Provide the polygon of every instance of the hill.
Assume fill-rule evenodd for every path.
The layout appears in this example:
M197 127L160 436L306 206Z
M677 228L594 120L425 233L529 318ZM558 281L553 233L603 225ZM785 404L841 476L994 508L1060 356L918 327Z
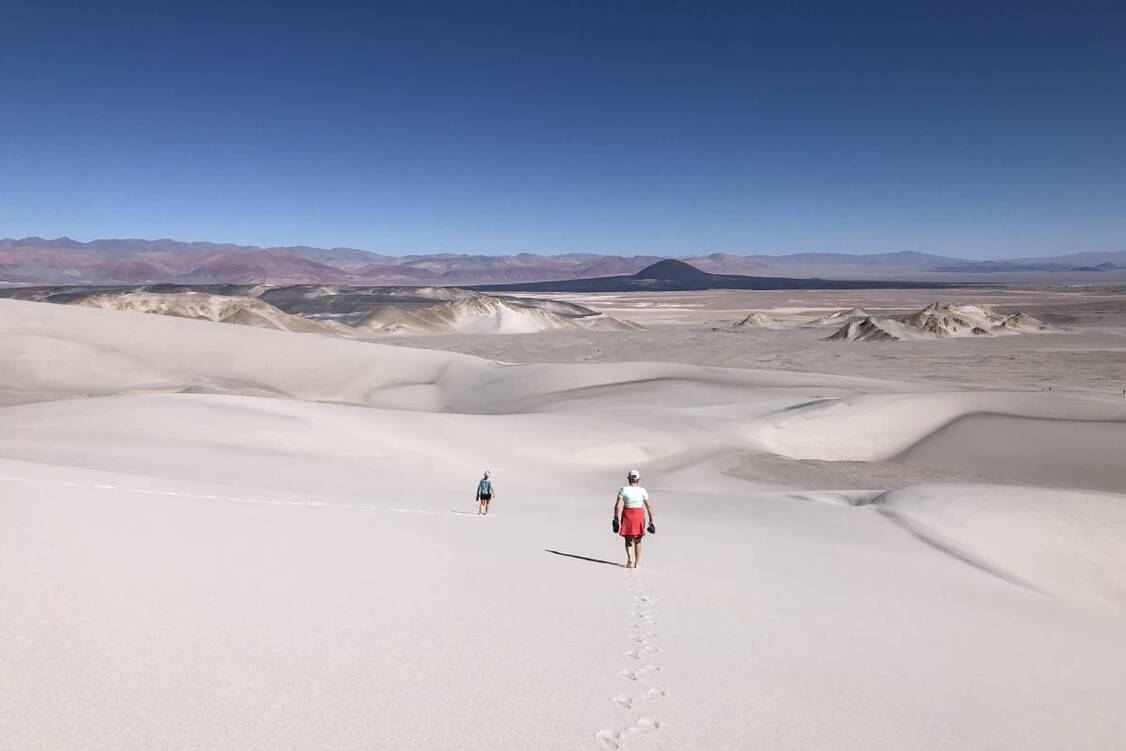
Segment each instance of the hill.
M632 275L513 284L478 285L467 288L483 291L580 292L677 291L716 289L753 289L757 290L780 289L945 288L953 285L936 282L873 280L832 280L817 278L797 278L750 276L708 273L686 262L674 259L664 259L648 266Z
M969 304L943 304L936 302L912 314L897 317L879 318L868 316L860 320L851 320L825 339L836 341L891 341L907 339L940 339L973 336L985 336L1049 332L1055 329L1030 315L1019 311L1007 316L995 312L988 307Z
M356 324L357 330L392 335L409 335L450 333L495 334L531 333L550 330L571 329L606 330L624 330L640 328L635 324L599 314L587 309L580 315L568 315L557 308L553 310L534 301L525 302L509 298L501 298L483 295L474 295L435 305L410 307L387 306L374 310Z
M268 247L212 242L187 242L168 239L103 239L81 242L67 237L0 239L0 282L39 284L71 282L89 284L194 282L412 284L510 284L636 275L663 261L659 256L643 254L629 256L589 253L491 255L443 253L392 255L347 247L321 248L303 245ZM770 278L907 279L964 278L968 275L1048 273L1084 274L1096 278L1126 270L1126 251L1083 253L1045 258L1020 258L983 261L906 251L889 253L796 253L783 255L714 253L677 258L703 273L719 275L751 275ZM668 271L654 272L667 282Z
M114 294L98 294L76 300L73 304L90 307L122 311L147 313L253 326L263 328L301 333L338 334L345 331L344 327L309 320L300 316L288 314L265 302L249 297L216 295L198 292L184 292L171 294L137 292Z

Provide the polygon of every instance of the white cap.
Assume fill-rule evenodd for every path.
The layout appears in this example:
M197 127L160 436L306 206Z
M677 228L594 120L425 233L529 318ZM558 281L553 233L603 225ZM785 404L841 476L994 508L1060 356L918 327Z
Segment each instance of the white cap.
M627 473L627 477L632 480L636 480L640 478L640 475L638 471L634 469L632 469Z

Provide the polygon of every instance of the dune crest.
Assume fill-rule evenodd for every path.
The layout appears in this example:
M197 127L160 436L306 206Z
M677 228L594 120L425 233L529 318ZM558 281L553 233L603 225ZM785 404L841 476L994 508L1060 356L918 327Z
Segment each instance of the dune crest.
M1069 491L1065 493L1037 488L937 484L910 487L888 492L873 502L880 512L929 545L1007 581L1048 595L1118 611L1126 610L1126 554L1120 541L1126 533L1126 506L1118 495Z
M389 335L409 335L455 333L484 334L513 334L565 329L613 330L626 330L640 328L635 324L590 311L584 315L567 315L535 301L524 301L514 298L505 299L482 295L472 295L436 305L410 308L388 306L374 310L355 324L358 330Z
M143 292L92 295L75 301L74 305L128 312L136 312L238 324L298 333L340 334L345 331L344 327L309 320L303 317L286 313L271 304L252 297L215 295L200 292L163 293Z
M907 339L935 339L1006 334L1040 333L1055 330L1051 326L1021 311L1017 311L1008 316L996 313L986 306L970 304L944 304L936 302L916 312L904 316L880 318L868 316L859 321L851 321L826 338L826 341L893 341Z
M781 328L784 324L780 321L760 311L753 311L733 326L737 328L750 328L754 327L769 328Z
M806 325L813 326L834 325L846 321L868 318L871 314L862 308L858 307L854 307L848 310L835 311L808 322Z

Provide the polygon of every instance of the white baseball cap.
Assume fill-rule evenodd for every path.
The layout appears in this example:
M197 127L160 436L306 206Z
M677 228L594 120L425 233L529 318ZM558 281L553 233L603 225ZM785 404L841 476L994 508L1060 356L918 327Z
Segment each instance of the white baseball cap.
M632 480L636 480L640 478L640 474L636 469L632 469L627 473L627 477Z

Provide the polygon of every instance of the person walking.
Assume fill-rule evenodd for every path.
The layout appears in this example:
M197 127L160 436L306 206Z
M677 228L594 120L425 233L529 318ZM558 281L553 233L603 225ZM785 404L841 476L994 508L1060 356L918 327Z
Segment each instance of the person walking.
M490 477L492 473L485 471L481 480L479 481L476 492L476 499L479 504L479 515L485 515L488 513L491 501L495 495L495 491Z
M638 470L630 470L627 475L627 485L619 488L615 501L614 509L613 530L625 539L626 568L637 568L639 564L642 539L646 532L655 533L651 500L645 488L639 485L640 476ZM646 525L646 512L648 512L648 525Z

